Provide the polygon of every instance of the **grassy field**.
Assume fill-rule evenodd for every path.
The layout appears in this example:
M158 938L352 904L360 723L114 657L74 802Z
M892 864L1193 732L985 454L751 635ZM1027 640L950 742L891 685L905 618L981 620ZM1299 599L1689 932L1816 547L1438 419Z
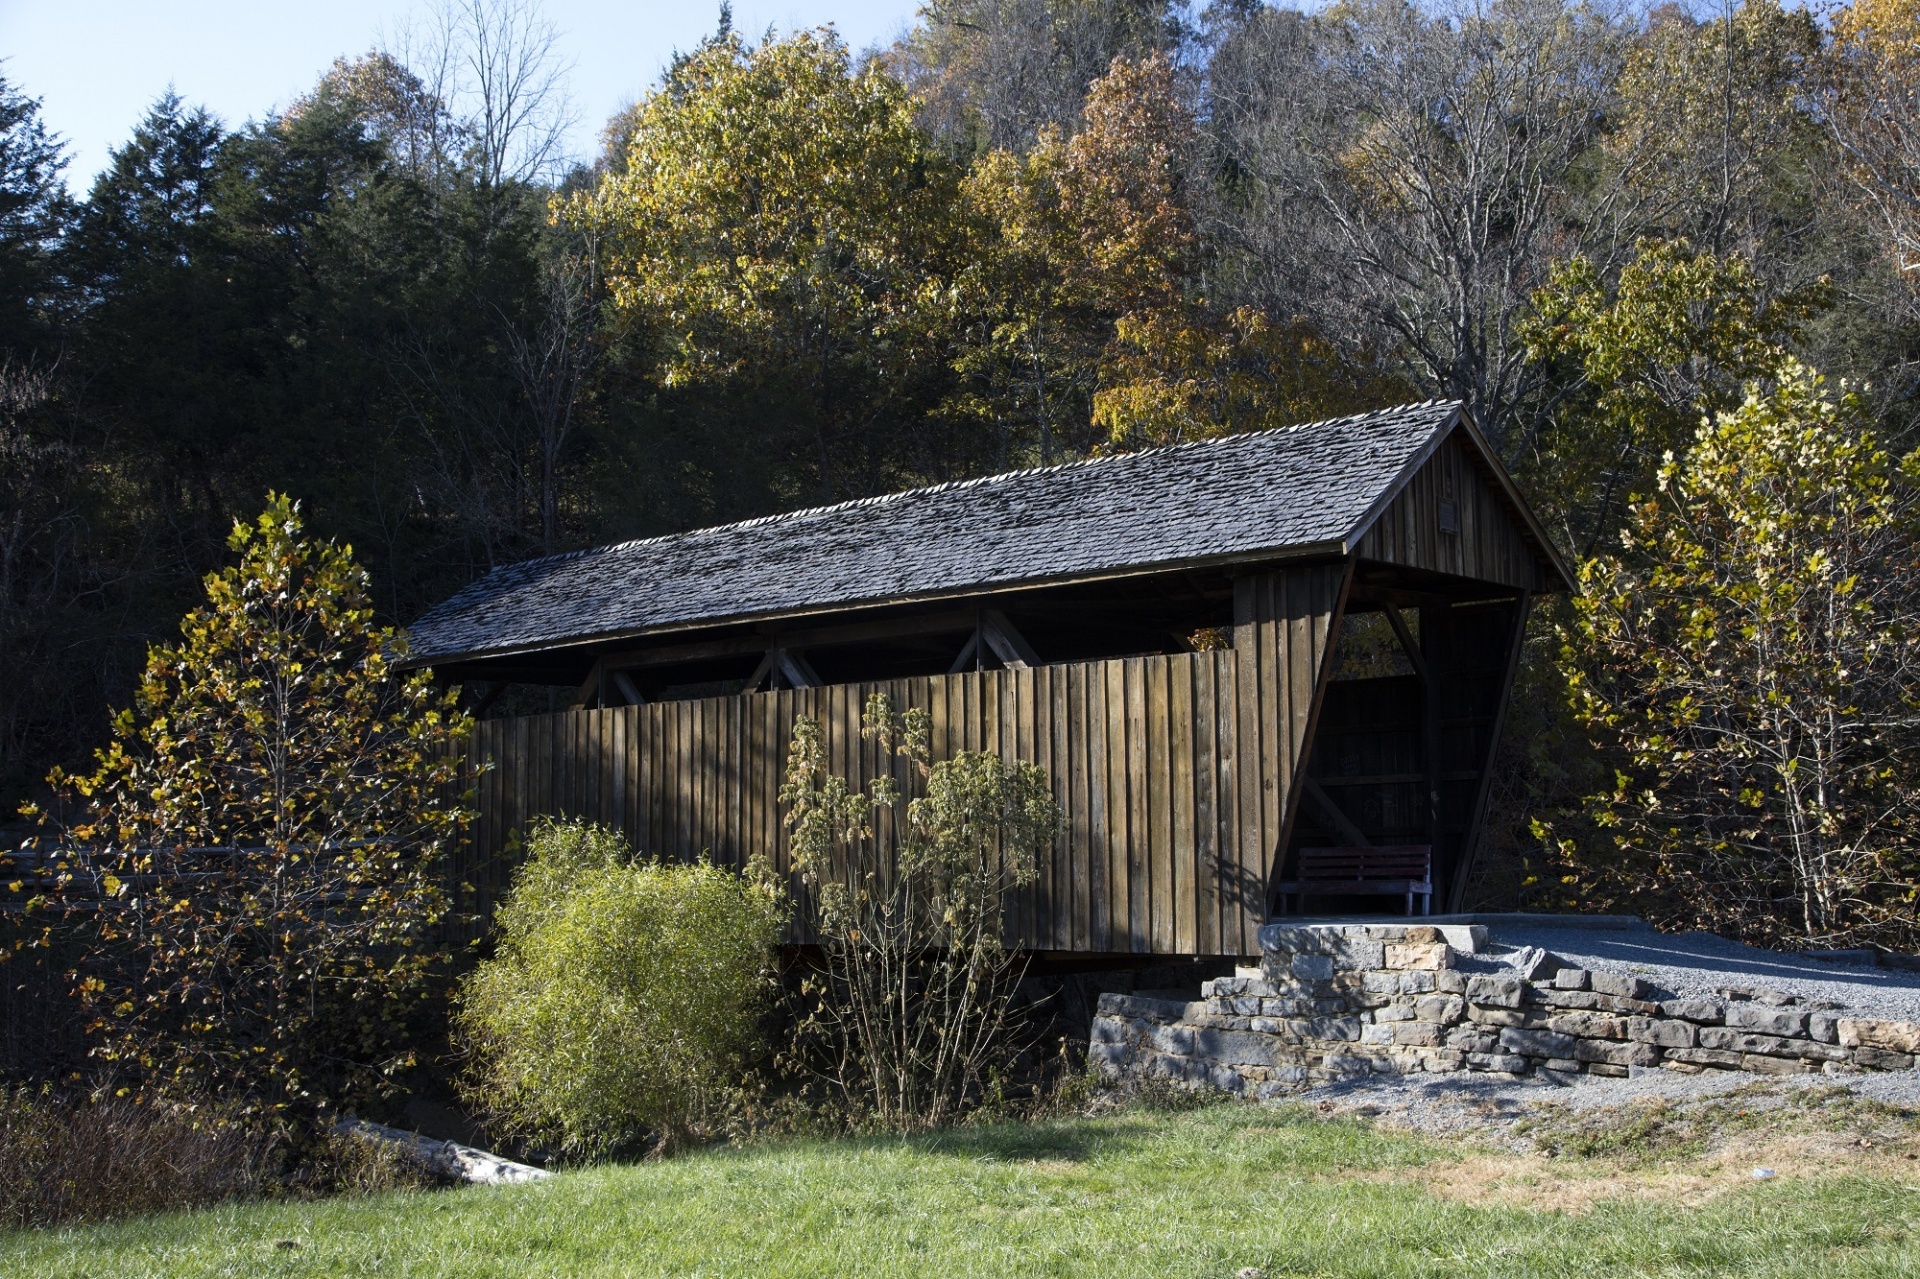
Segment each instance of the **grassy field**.
M1716 1150L1662 1122L1608 1122L1551 1158L1421 1140L1306 1111L1223 1104L1185 1113L1130 1111L1099 1118L972 1129L919 1139L783 1143L575 1173L536 1185L243 1206L92 1228L0 1235L0 1274L40 1276L555 1276L967 1276L1230 1277L1251 1266L1268 1276L1322 1276L1920 1275L1920 1143L1911 1125L1855 1115L1814 1127L1784 1118L1748 1123ZM1770 1181L1751 1177L1760 1159L1779 1169Z

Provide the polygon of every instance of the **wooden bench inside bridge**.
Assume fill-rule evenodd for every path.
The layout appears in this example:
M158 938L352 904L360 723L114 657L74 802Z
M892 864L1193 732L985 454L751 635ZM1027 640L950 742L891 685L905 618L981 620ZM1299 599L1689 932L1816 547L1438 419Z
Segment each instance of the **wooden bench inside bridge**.
M1421 915L1431 914L1433 849L1430 845L1405 845L1382 847L1362 845L1300 849L1296 854L1296 879L1279 883L1276 891L1283 904L1290 895L1298 912L1307 897L1392 896L1404 897L1406 915L1415 915L1415 898L1419 899Z

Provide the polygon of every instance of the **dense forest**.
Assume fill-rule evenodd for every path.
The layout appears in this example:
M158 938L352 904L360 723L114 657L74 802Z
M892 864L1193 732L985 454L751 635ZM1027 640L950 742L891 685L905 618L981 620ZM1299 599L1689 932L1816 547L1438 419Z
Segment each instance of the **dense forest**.
M1911 448L1920 381L1920 9L1912 0L1861 0L1824 17L1764 0L1713 11L1622 9L1552 0L1339 3L1312 13L1245 0L932 0L894 46L852 52L830 30L762 37L719 27L606 129L590 165L562 157L555 35L528 6L475 0L417 45L346 57L279 114L233 129L172 93L155 104L79 201L66 193L63 153L28 86L0 81L0 796L9 812L53 763L83 759L223 552L229 528L277 490L296 496L315 531L350 542L372 572L382 613L401 624L490 566L517 558L1024 466L1444 396L1467 402L1573 556L1615 552L1634 497L1654 491L1663 459L1756 386L1845 386L1848 414L1896 454ZM1543 612L1504 772L1505 900L1526 900L1551 833L1527 819L1596 788L1552 661L1565 610Z

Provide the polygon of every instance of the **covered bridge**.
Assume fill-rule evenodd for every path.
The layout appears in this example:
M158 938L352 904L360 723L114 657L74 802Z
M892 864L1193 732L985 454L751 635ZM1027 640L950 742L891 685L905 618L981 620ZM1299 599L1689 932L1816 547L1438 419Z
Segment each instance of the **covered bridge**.
M1568 588L1569 573L1475 425L1457 403L1431 402L1310 425L1011 473L521 563L492 571L415 623L411 662L491 692L515 683L563 687L572 710L481 721L471 750L489 760L464 873L484 911L506 883L516 834L538 814L581 815L623 829L640 850L740 864L757 851L786 864L778 787L794 717L821 721L837 771L860 783L891 763L858 739L859 712L873 691L931 713L936 754L987 748L1045 766L1067 820L1049 861L1008 915L1009 938L1037 952L1219 956L1250 954L1302 847L1431 845L1439 906L1457 901L1482 820L1489 770L1531 596Z

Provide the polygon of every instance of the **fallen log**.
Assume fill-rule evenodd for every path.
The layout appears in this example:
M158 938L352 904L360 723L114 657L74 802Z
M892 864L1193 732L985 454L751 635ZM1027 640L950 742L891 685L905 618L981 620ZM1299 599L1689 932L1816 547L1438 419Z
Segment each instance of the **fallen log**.
M436 1175L473 1184L511 1184L549 1179L553 1174L544 1169L508 1160L488 1152L449 1141L430 1138L421 1134L347 1116L336 1122L335 1132L406 1147L418 1156Z

